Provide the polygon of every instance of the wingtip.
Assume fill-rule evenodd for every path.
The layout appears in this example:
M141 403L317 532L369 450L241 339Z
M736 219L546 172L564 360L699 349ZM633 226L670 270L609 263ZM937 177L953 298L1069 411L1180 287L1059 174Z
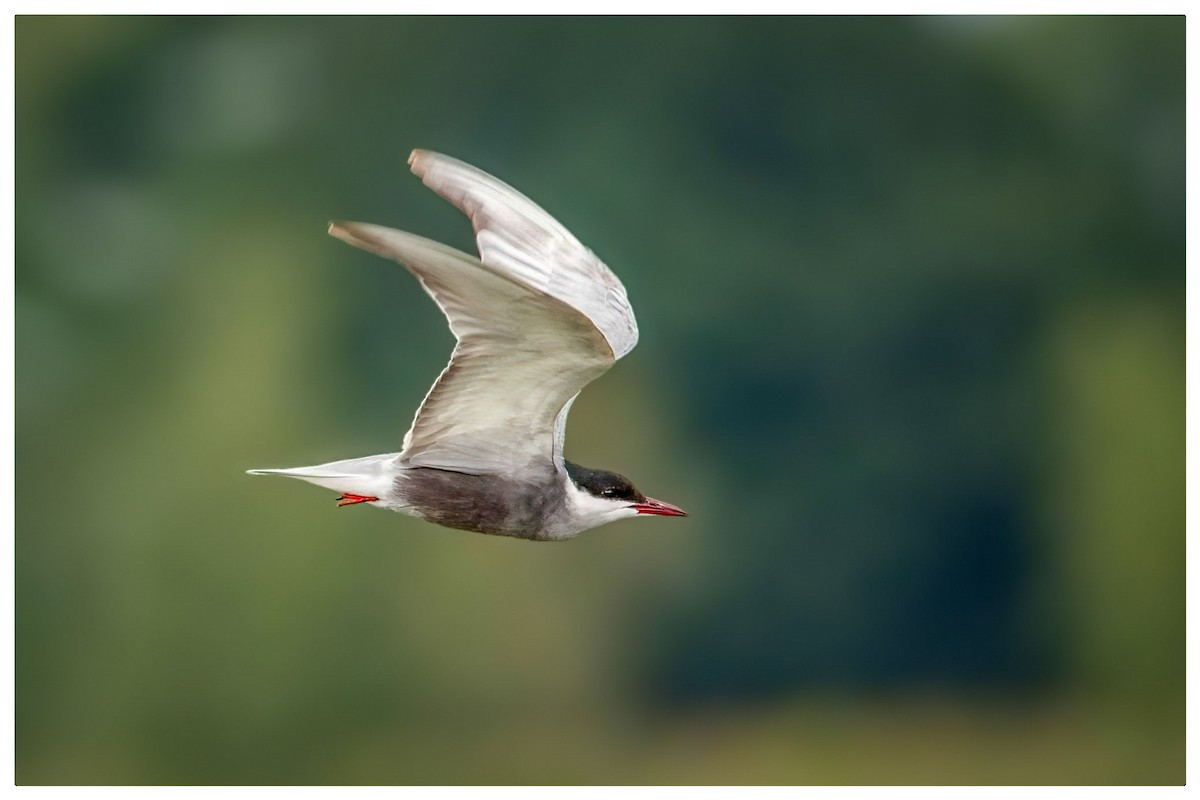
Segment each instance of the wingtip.
M423 174L424 168L424 162L429 152L421 149L413 149L410 154L407 162L413 173L419 176Z
M342 220L330 220L327 230L328 234L347 243L357 246L362 247L364 224Z

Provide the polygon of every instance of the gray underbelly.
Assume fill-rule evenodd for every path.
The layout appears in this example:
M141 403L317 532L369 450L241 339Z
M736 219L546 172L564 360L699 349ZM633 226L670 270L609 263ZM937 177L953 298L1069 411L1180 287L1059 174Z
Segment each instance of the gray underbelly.
M526 481L518 481L494 475L474 475L428 468L415 468L403 471L395 479L396 493L413 513L431 522L447 527L484 533L532 539L556 538L553 533L564 503L565 490L554 472Z

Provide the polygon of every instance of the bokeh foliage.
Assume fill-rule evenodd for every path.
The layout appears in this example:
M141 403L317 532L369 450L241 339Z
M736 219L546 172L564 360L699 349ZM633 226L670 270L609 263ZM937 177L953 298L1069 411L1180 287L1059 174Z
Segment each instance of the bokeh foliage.
M1184 18L1174 18L16 18L17 780L21 783L1183 783L1184 668ZM441 316L404 271L324 236L327 218L377 221L471 248L467 223L405 170L411 147L438 149L491 170L543 204L616 269L638 310L643 344L575 403L567 448L573 461L625 472L646 492L689 508L688 520L631 520L556 546L481 537L363 508L340 511L314 487L243 476L246 467L299 465L393 449L452 345Z

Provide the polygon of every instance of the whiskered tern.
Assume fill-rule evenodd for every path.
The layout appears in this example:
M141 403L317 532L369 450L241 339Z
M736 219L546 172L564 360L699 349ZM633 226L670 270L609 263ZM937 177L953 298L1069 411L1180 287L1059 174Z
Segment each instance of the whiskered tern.
M568 412L577 394L635 346L639 332L624 287L608 267L544 210L505 183L459 160L418 149L408 159L412 170L426 185L471 217L480 258L414 234L366 223L332 222L328 232L345 242L396 261L411 271L444 313L457 340L451 359L422 402L400 452L336 461L309 467L249 470L253 473L295 477L340 493L338 506L365 503L405 513L448 527L536 540L559 540L614 520L641 515L686 516L678 507L645 496L620 474L578 466L563 459L563 443Z

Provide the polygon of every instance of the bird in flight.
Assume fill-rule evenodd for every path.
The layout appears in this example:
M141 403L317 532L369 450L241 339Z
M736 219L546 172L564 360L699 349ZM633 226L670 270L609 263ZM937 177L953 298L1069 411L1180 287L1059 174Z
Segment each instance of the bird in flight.
M608 267L543 209L505 183L461 161L429 151L414 150L407 162L424 183L471 218L480 254L478 258L427 238L373 224L334 221L328 232L347 243L401 263L414 275L445 315L457 342L450 360L420 406L399 452L336 461L308 467L248 471L298 478L340 493L338 506L366 503L415 516L446 527L535 540L564 540L601 524L639 515L687 516L679 507L643 495L628 479L616 473L582 467L563 459L566 418L577 393L635 347L639 333L624 287Z

